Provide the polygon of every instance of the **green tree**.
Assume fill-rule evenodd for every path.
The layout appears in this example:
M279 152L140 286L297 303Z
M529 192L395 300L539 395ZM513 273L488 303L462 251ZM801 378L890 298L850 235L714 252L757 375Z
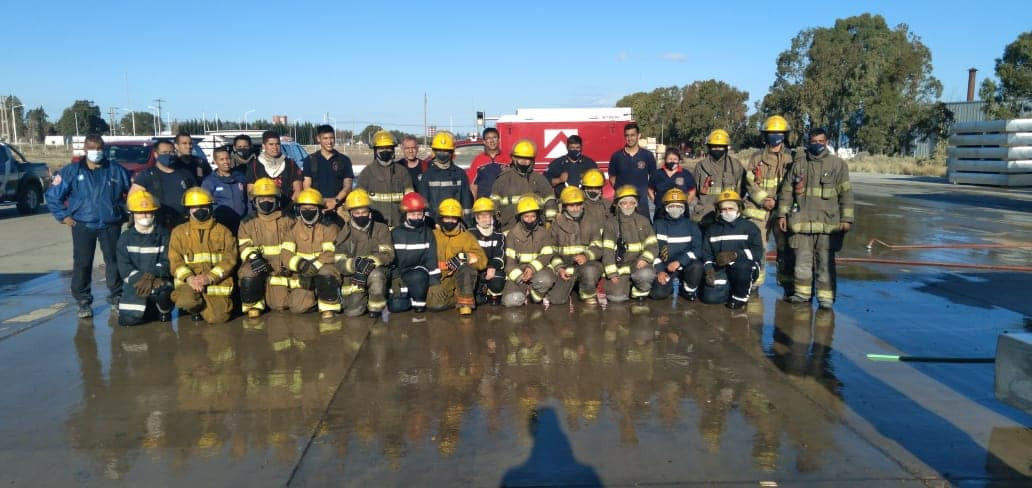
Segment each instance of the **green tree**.
M663 142L674 139L678 136L675 132L675 120L683 89L676 86L657 88L650 92L637 92L623 97L616 103L617 107L631 108L635 119L643 135L659 138Z
M152 114L148 112L137 112L126 113L119 121L119 132L124 135L133 135L135 126L135 135L153 135L155 131L154 119Z
M989 118L998 119L1014 118L1032 109L1028 106L1032 97L1032 30L1019 35L1017 39L1006 46L1002 57L995 60L995 74L999 79L999 83L990 78L986 78L981 85L979 93L981 99L986 102L983 110Z
M358 142L360 143L371 144L373 134L378 131L383 129L381 126L373 124L367 126L358 134Z
M745 139L747 102L749 96L747 92L738 89L722 81L712 80L696 81L682 89L683 95L676 112L675 126L679 139L696 149L703 147L708 133L715 129L724 129L731 135L733 146L740 147Z
M890 29L881 15L864 14L836 21L833 27L812 28L802 31L792 40L790 48L778 56L775 82L760 106L764 115L779 113L785 115L796 130L805 131L815 127L825 127L835 145L847 140L853 147L875 153L895 154L907 149L924 117L929 116L932 102L941 95L942 84L931 75L931 52L905 23Z
M110 130L108 124L103 118L99 107L90 100L76 100L72 105L64 110L61 117L56 124L57 130L64 135L85 135L91 133L106 133Z
M26 112L26 139L35 143L42 143L51 125L48 119L48 116L42 106L33 109Z

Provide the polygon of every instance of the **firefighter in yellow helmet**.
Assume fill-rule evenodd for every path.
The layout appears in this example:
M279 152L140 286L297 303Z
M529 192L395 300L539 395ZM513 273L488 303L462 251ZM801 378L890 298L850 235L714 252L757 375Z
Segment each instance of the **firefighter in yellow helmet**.
M761 128L765 144L763 150L755 153L750 157L745 169L746 197L744 201L744 215L759 227L764 249L767 249L767 236L773 233L777 255L777 281L784 289L786 297L792 295L793 269L794 262L791 258L791 249L787 244L788 236L778 228L776 219L773 214L777 205L778 189L785 175L792 165L794 157L793 152L787 148L787 138L790 128L786 119L779 115L772 115L765 120ZM757 287L764 283L766 274L765 266L761 266L759 277L755 283Z
M741 195L744 178L744 169L740 161L730 155L729 148L731 143L729 133L722 129L716 129L709 134L706 140L708 151L707 156L697 164L694 176L698 188L696 194L696 202L690 216L704 228L715 220L714 211L716 200L722 191L732 190Z
M674 187L668 190L662 195L660 204L663 208L661 215L654 223L659 249L659 254L656 263L657 278L650 294L651 299L664 299L674 294L673 283L674 278L678 278L681 285L680 290L675 290L687 301L695 301L703 277L702 244L702 233L697 224L687 216L689 197L683 189Z
M256 180L252 186L251 199L255 212L241 222L237 238L241 261L238 276L242 310L249 318L256 318L265 310L284 310L288 307L289 285L287 262L282 259L283 243L289 239L293 220L280 209L280 190L272 178L264 177Z
M514 144L511 154L512 164L503 170L492 186L492 191L490 198L494 201L498 211L498 221L503 229L508 229L516 223L517 219L516 207L519 199L523 196L529 194L536 194L542 203L544 220L551 221L557 213L554 190L542 174L534 171L534 163L536 155L536 148L533 142L526 139L522 139Z
M373 136L372 145L374 153L374 163L366 166L358 176L358 187L366 190L370 203L369 207L372 211L374 220L385 223L390 229L399 225L402 219L399 204L404 195L414 190L414 185L408 170L402 163L394 161L396 142L392 134L385 130L379 130Z
M487 259L486 269L478 276L478 286L476 296L477 304L483 304L500 305L502 293L505 283L505 235L497 228L495 219L496 207L493 201L486 197L479 197L474 203L472 211L475 225L470 231L477 240Z
M603 191L606 181L602 172L597 169L589 169L582 175L580 187L584 191L585 197L585 212L595 220L605 222L612 214L612 201L603 196Z
M735 190L725 190L716 197L715 211L718 216L716 221L706 229L703 246L706 289L703 292L703 301L710 303L724 302L730 309L742 309L749 300L752 282L757 278L762 257L763 250L758 228L742 215L742 199ZM719 283L718 274L723 274L725 283Z
M555 244L555 254L550 264L558 279L548 295L549 301L554 304L562 304L567 303L575 287L580 299L587 304L597 304L596 290L603 271L601 260L603 253L602 235L599 231L605 222L585 213L585 199L584 192L576 186L567 186L560 192L560 200L562 209L549 229Z
M313 307L317 307L323 318L332 318L335 312L340 312L340 275L335 266L335 241L338 234L338 226L323 215L324 203L323 197L316 189L310 188L300 192L295 203L295 220L284 244L282 259L286 261L288 270L293 273L287 305L292 313L304 313L310 311Z
M794 294L787 299L795 303L809 302L813 296L813 285L816 284L816 295L821 308L832 308L835 298L835 253L840 250L845 235L851 228L854 218L853 196L848 167L844 161L831 153L827 146L828 138L824 129L814 129L809 135L805 158L795 162L785 175L785 180L779 190L777 215L779 230L791 233L789 243L795 259L793 284Z
M238 248L237 241L228 228L214 221L212 214L214 201L212 195L202 188L193 186L184 193L183 204L189 215L188 221L175 227L171 234L169 246L169 262L174 276L172 298L178 308L191 313L194 321L205 320L212 325L229 321L232 309L232 294L234 290L233 274L238 262Z
M345 200L345 208L350 217L337 234L335 245L335 257L338 269L343 277L341 290L343 311L346 316L353 317L365 313L374 318L380 317L387 305L386 298L387 275L386 268L394 259L394 246L390 231L386 224L375 220L371 208L373 203L365 189L359 188L349 193Z
M468 214L473 202L470 184L466 172L455 164L454 160L455 144L454 137L449 131L438 131L433 138L431 146L434 156L426 171L418 183L416 191L427 200L427 211L432 218L437 218L435 214L441 202L448 198L453 198L459 201L464 211L464 215Z
M144 189L130 194L127 199L127 210L132 214L132 225L122 232L117 243L116 252L119 275L122 276L128 291L124 292L118 304L118 324L125 326L138 324L144 322L148 311L152 312L156 310L160 320L165 323L171 320L172 303L171 296L172 289L171 274L168 259L169 230L155 223L156 212L160 206L152 195Z
M474 295L479 272L485 270L487 265L487 257L477 241L477 238L462 225L463 210L460 203L454 199L445 199L439 206L437 214L439 223L433 232L436 242L438 266L442 273L440 284L431 286L428 293L427 307L434 312L456 307L460 315L470 315L475 305Z
M617 208L616 214L606 222L603 232L603 242L604 250L602 259L606 276L605 291L609 301L618 302L626 301L630 298L643 301L649 294L656 275L653 262L658 255L658 242L651 223L647 217L637 212L639 197L637 189L631 185L623 185L617 189L614 200Z
M555 243L550 233L545 227L541 217L542 207L534 193L518 198L516 210L519 220L507 232L505 245L507 281L503 290L502 302L507 307L517 307L525 304L528 296L535 303L541 302L555 283L555 273L550 267L554 254Z

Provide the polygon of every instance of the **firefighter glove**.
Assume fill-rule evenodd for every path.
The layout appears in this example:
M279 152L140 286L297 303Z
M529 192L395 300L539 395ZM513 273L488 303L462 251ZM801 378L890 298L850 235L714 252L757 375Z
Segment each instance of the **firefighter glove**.
M705 272L705 281L706 285L712 287L716 285L716 273L714 268L710 267L706 267Z
M134 287L137 297L144 298L148 296L154 287L155 276L148 272L144 272L137 281Z
M270 274L272 269L270 263L262 255L258 254L248 262L250 266L252 272L259 276Z
M715 261L718 266L723 267L728 265L736 260L738 256L736 251L725 251L717 253Z

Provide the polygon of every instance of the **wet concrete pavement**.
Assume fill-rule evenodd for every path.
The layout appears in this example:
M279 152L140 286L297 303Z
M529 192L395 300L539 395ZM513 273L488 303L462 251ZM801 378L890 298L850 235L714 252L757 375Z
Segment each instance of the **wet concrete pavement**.
M604 485L681 484L872 486L896 485L1029 486L1032 473L1032 416L994 400L992 364L874 363L863 358L866 353L992 357L999 332L1029 327L1031 274L854 264L840 266L839 299L834 312L780 303L778 290L769 283L741 314L716 306L664 301L597 309L580 307L481 308L467 321L450 314L399 314L382 321L271 314L258 321L239 319L217 327L185 321L128 328L114 326L104 305L92 321L77 322L67 292L67 277L56 271L13 282L0 295L0 484L40 486L112 484L160 486L251 484L256 486L345 484L354 486L539 484L543 481ZM973 244L1032 241L1032 192L995 192L896 179L856 177L859 222L842 256L1028 265L1030 249L867 251L863 245L874 236L891 243L969 242ZM68 233L57 224L48 242L57 242Z

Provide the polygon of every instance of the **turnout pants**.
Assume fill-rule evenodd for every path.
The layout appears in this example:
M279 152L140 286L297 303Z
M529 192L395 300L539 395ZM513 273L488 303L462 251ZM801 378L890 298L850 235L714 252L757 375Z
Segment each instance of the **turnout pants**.
M122 295L118 307L118 323L123 326L137 325L144 322L149 312L153 313L155 309L160 313L171 313L173 305L171 296L172 290L171 281L165 280L162 286L155 287L142 297L136 294L135 286L142 274L136 273L125 279L125 286L129 287L129 292Z
M670 279L664 286L655 281L648 296L653 299L664 299L673 295L674 291L674 278L679 279L680 283L680 290L677 291L684 297L691 293L697 293L702 283L704 270L702 261L694 260L687 265L672 273L668 272ZM654 268L657 275L661 271L665 271L665 266L661 263Z
M250 309L282 311L288 309L289 279L285 277L271 276L258 276L251 269L249 263L245 262L240 267L238 272L242 312L247 313Z
M840 232L832 234L795 234L790 237L790 244L795 256L794 279L794 294L807 300L813 296L814 282L816 285L816 295L819 302L832 304L835 300L836 286L835 252L841 249L843 236Z
M174 289L171 296L176 306L190 313L200 313L204 320L211 324L220 324L229 320L233 306L232 297L232 281L230 280L228 285L217 284L209 285L204 293L197 293L187 284L181 284Z
M517 307L525 304L529 295L531 301L537 303L542 301L554 285L556 280L555 272L548 268L544 268L535 272L528 283L512 281L507 279L502 294L502 301L504 306L509 307ZM528 265L523 265L522 269Z
M549 301L553 304L564 304L568 302L575 286L577 288L579 297L582 301L593 299L596 294L597 286L603 271L603 267L601 263L597 261L591 261L582 265L573 267L573 275L569 280L565 280L557 276L554 285L547 295Z
M401 270L397 269L392 270L390 274L391 286L388 302L388 310L393 313L406 311L415 307L426 307L430 280L428 271L420 266Z
M788 235L779 230L776 217L763 220L759 219L749 219L759 228L763 245L764 254L766 254L769 236L773 235L777 257L776 265L777 273L777 283L785 290L785 294L790 296L793 292L794 274L794 255L791 248L788 244ZM765 282L766 272L766 265L760 267L759 276L754 285L758 287ZM765 255L760 261L765 263Z
M457 268L453 275L442 278L441 283L430 287L428 292L427 307L433 311L440 311L459 306L468 306L472 308L475 304L474 297L478 276L476 269L464 263Z
M96 248L99 242L105 266L105 279L109 292L109 300L120 297L122 293L122 282L119 276L116 258L116 251L117 243L121 230L120 224L112 224L100 229L90 229L85 224L79 223L71 228L73 247L73 265L70 289L72 295L78 303L92 304L93 298L91 290L92 272Z
M319 271L317 275L311 279L311 283L307 287L303 287L299 278L290 279L291 288L286 301L290 312L299 314L308 312L317 307L320 312L332 311L338 313L341 309L340 295L341 287L338 273L332 266L324 265Z
M478 285L476 293L476 300L478 304L486 303L489 299L502 296L506 281L504 270L497 270L495 276L490 280L486 280L486 272L479 273L478 278Z
M621 271L615 283L611 280L607 279L604 286L608 301L615 302L621 302L626 301L630 298L642 298L649 295L654 281L656 273L655 269L651 264L642 268L633 270L628 273Z
M376 267L369 275L365 286L360 286L354 282L351 275L343 276L342 281L341 293L344 315L351 317L359 316L369 312L382 312L387 306L386 294L387 282L387 275L384 267Z

